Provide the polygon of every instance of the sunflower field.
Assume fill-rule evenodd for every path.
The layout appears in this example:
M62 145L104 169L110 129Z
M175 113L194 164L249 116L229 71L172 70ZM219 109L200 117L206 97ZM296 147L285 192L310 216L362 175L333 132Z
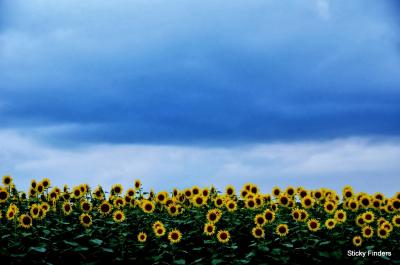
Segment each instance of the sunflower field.
M11 176L4 176L0 188L0 264L18 264L23 263L36 264L101 264L105 263L168 264L317 264L329 262L328 264L400 264L400 191L390 198L381 193L369 194L362 192L356 193L351 186L344 187L341 193L325 188L310 190L300 187L273 188L266 194L253 184L247 184L237 191L232 185L219 192L214 186L200 188L196 186L181 190L163 191L143 191L140 180L133 181L132 186L125 188L116 183L108 192L100 186L92 188L85 184L69 188L66 184L61 188L52 185L50 180L46 178L40 181L32 180L28 191L24 192L17 189ZM365 257L356 256L359 251L369 254Z

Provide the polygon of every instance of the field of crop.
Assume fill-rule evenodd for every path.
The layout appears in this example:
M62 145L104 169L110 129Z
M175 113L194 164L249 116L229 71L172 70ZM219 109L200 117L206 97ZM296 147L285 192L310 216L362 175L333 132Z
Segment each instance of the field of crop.
M253 184L246 184L240 191L229 185L221 192L212 186L200 188L196 186L182 190L144 192L138 179L132 183L132 187L123 187L117 183L107 192L100 186L92 188L85 184L73 187L52 187L50 179L32 180L29 189L26 193L18 190L11 176L4 176L0 192L0 260L7 263L90 264L106 263L169 264L281 264L342 263L363 264L400 264L399 252L400 246L400 191L390 198L381 193L367 194L362 192L356 193L350 186L344 187L341 194L329 189L308 190L301 187L274 188L266 193ZM348 256L348 250L370 252L370 256L364 258Z

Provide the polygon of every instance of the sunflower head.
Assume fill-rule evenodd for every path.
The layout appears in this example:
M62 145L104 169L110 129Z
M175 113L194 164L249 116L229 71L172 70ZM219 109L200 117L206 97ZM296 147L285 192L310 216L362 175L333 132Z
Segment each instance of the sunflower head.
M90 212L92 209L92 205L89 201L83 200L82 202L81 200L80 207L83 212Z
M308 227L309 230L313 232L315 232L319 230L320 228L320 224L318 220L314 219L310 219L307 223Z
M8 197L9 199L9 194L7 190L7 189L0 187L0 203L2 203L6 201L7 201Z
M98 210L102 216L106 215L110 213L112 209L112 205L108 202L106 201L104 201L99 205Z
M229 212L233 212L236 211L237 207L237 203L233 200L228 200L226 203L226 207Z
M153 229L154 232L157 237L161 237L165 235L166 231L165 227L163 226L159 226L155 229Z
M361 236L354 236L352 240L353 245L357 247L360 247L362 244L362 240Z
M92 218L89 214L85 213L84 213L80 215L79 220L80 218L80 223L81 223L83 227L87 228L91 226L92 224Z
M289 231L288 225L284 224L279 224L276 228L276 234L282 237L288 236L286 235L290 232Z
M392 220L392 224L397 227L400 227L400 215L396 215L394 216L393 216Z
M254 219L255 226L256 225L261 227L264 226L267 222L267 221L264 215L262 214L257 214Z
M364 226L362 229L362 236L365 238L370 238L372 237L374 232L372 227L370 226Z
M262 227L257 226L252 229L252 233L253 237L257 238L258 239L263 238L265 237L265 233Z
M27 229L31 227L32 225L32 218L27 214L22 214L19 218L19 220L20 226Z
M125 214L120 210L116 210L118 211L115 211L113 215L113 219L116 223L120 223L124 221L125 219Z
M275 219L275 212L269 209L266 209L263 213L263 214L265 218L268 223L272 223Z
M220 243L224 243L224 244L229 242L230 238L230 234L229 231L225 230L219 230L217 234L217 239Z
M62 208L64 214L67 215L71 214L72 210L72 207L69 201L67 201L63 203Z
M314 203L314 199L309 195L307 195L302 198L301 203L304 208L308 209L312 207L313 207Z
M4 177L3 175L2 182L5 186L9 186L11 185L13 180L11 176L7 175L5 175Z
M147 238L147 234L144 232L139 232L137 236L137 240L142 243L146 242Z
M168 238L171 244L175 244L180 242L182 237L182 235L180 231L176 229L173 230L168 233Z
M213 235L215 232L215 225L212 223L206 223L204 226L203 232L205 232L203 233L209 236Z
M45 189L49 188L51 184L50 179L46 178L44 178L41 182L41 183Z
M325 221L325 226L328 230L332 230L336 225L337 221L333 218L330 218Z
M120 184L116 184L112 186L111 193L114 194L118 195L122 193L123 189L122 185Z
M152 204L154 203L148 200L144 200L141 205L142 205L142 210L146 213L150 213L154 212L155 208L154 204Z
M384 239L388 238L388 237L390 233L388 230L383 227L379 227L381 228L378 228L377 233L378 237L382 239Z
M343 210L338 210L336 211L334 216L336 221L339 223L344 223L346 221L347 215L345 211Z
M222 212L218 209L212 209L207 212L207 218L208 222L213 223L214 223L218 222L222 215Z

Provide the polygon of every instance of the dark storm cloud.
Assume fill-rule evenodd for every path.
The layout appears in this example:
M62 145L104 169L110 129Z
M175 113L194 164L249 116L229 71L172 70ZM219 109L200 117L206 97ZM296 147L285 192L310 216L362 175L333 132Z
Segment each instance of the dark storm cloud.
M2 128L18 128L28 132L37 128L62 126L67 125L65 129L50 133L53 137L67 141L180 143L223 143L313 139L374 135L383 136L397 136L400 131L400 74L400 63L397 52L393 25L387 21L388 11L380 5L366 8L361 1L349 2L334 2L320 10L318 5L305 1L300 4L292 4L290 13L287 4L264 1L257 1L245 5L233 4L228 7L211 1L198 4L180 2L166 5L156 0L158 9L144 2L125 3L119 7L109 4L91 6L84 3L71 1L57 6L49 3L36 6L11 5L16 17L10 18L2 37L4 44L0 66L0 115Z

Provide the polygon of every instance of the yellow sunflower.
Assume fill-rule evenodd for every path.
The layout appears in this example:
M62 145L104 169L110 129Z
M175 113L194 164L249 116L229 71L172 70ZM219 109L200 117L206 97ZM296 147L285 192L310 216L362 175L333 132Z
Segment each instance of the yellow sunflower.
M226 207L229 212L233 212L237 210L237 203L233 200L228 200L226 203Z
M174 203L172 204L170 204L167 208L168 212L170 216L175 216L179 215L179 207Z
M263 213L263 214L265 218L268 223L272 223L275 219L275 212L269 209L266 209Z
M324 208L325 212L331 214L336 210L337 206L334 202L330 201L326 201L324 205Z
M400 227L400 215L396 215L394 216L393 216L392 220L392 224L397 227Z
M206 204L207 201L206 200L202 195L195 195L192 200L193 205L197 207L200 207Z
M336 225L337 221L335 219L331 218L327 219L325 222L325 226L328 230L332 230Z
M209 236L213 235L215 232L215 225L212 223L206 223L204 226L203 232L205 232L203 233Z
M165 227L163 226L159 226L155 229L153 229L154 232L157 237L161 237L165 235L166 231Z
M262 227L257 226L252 229L252 233L253 237L257 238L258 239L263 238L265 237L265 233Z
M368 211L363 214L363 218L366 223L370 223L374 221L375 217L374 213L370 211Z
M112 194L120 195L122 193L123 189L122 185L120 184L116 184L112 186L111 191Z
M206 215L208 222L213 223L215 223L219 221L222 215L222 212L218 209L212 209L207 212L207 217Z
M374 232L372 227L370 226L364 226L362 229L362 236L365 238L370 238L372 237Z
M142 184L141 185L141 181L138 179L136 179L134 183L135 190L136 189L140 189Z
M362 245L362 238L359 236L354 236L352 240L353 245L358 247Z
M313 207L314 203L314 199L309 195L307 195L302 198L301 203L303 207L304 208L308 209Z
M137 236L137 240L142 243L146 242L147 238L147 234L144 232L139 232Z
M46 178L44 178L41 182L41 183L45 189L48 189L50 187L51 183L50 179Z
M253 199L247 199L245 202L245 204L246 208L250 209L254 209L256 206L255 200Z
M81 210L85 212L90 212L92 209L92 205L89 201L83 200L82 202L81 200L80 206Z
M4 188L1 188L0 186L0 203L2 203L6 202L9 197L9 195L8 191Z
M124 199L120 197L115 197L114 201L113 202L114 207L117 208L124 208L126 204L126 203L125 199Z
M230 185L228 185L225 190L227 196L233 196L235 194L235 190L234 186Z
M19 218L19 222L21 227L26 228L30 228L32 225L32 218L28 215L26 214L22 214Z
M378 228L377 234L379 238L384 239L388 238L389 234L391 233L383 227L379 227L381 228Z
M65 215L70 215L72 212L72 207L69 201L67 201L63 203L62 206L62 210Z
M288 225L284 224L279 224L276 228L275 232L281 237L286 237L289 232L289 230Z
M168 233L168 238L171 244L175 244L181 241L182 235L180 231L176 229L173 230Z
M82 213L79 218L80 219L80 223L86 228L90 227L92 224L92 219L90 215L86 213Z
M108 202L107 201L103 201L98 207L98 210L102 216L106 215L110 213L112 209L112 205Z
M315 232L319 230L320 228L320 224L318 220L314 219L310 219L307 223L308 227L309 230L313 232Z
M221 243L228 243L230 239L230 235L229 231L225 230L219 230L217 234L217 240Z
M267 223L267 221L264 215L262 214L257 214L254 219L254 223L258 226L262 227L263 226Z
M346 221L347 217L347 215L345 211L343 210L337 210L335 213L334 217L337 222L340 223L344 223Z
M11 176L7 175L5 176L3 176L2 181L2 183L6 186L10 186L12 184L13 180Z
M225 202L225 201L224 197L220 196L218 196L214 199L214 203L215 207L220 208L224 206Z
M113 215L113 219L116 223L120 223L124 221L125 219L125 217L124 213L120 210L116 210L118 211L115 211Z
M141 206L142 210L146 213L150 213L154 212L155 208L154 204L152 204L154 203L148 200L143 200L141 204Z
M281 191L279 187L274 187L272 190L272 195L277 198L278 198L281 193Z

